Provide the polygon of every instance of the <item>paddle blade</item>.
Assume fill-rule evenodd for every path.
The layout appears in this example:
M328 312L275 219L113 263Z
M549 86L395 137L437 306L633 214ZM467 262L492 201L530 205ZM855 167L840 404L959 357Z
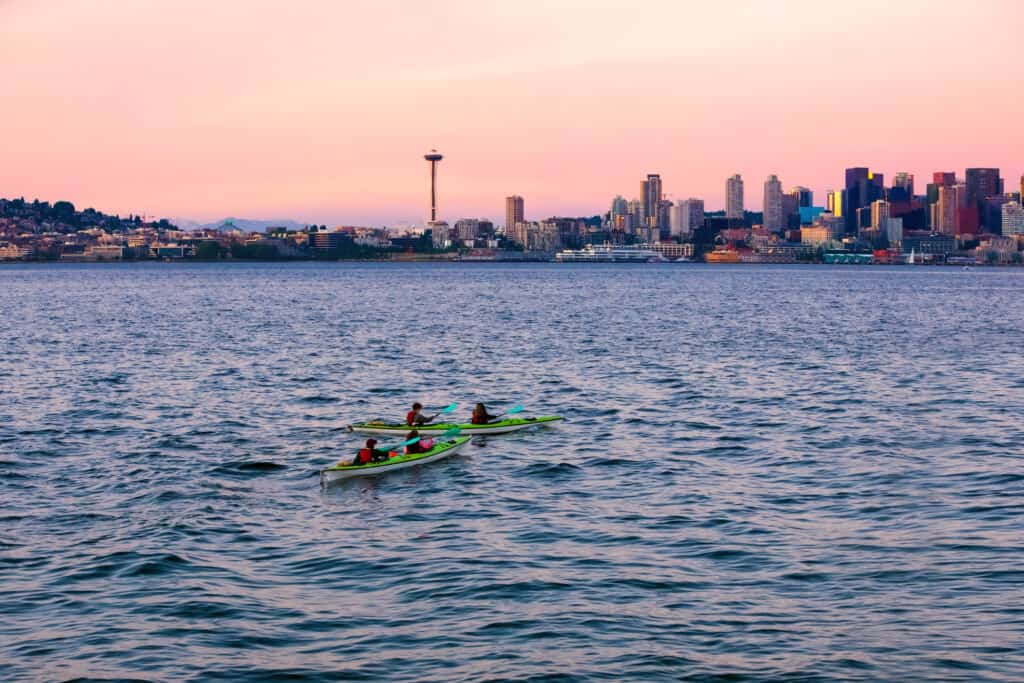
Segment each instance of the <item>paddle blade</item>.
M462 432L461 428L455 427L444 432L440 435L439 439L448 439L453 438L457 436Z
M420 441L421 437L416 437L400 443L380 449L381 450L389 451L393 451L406 446L411 445Z
M524 410L524 406L522 404L518 404L504 413L507 415L515 414Z
M450 413L457 409L458 405L457 403L452 403L446 407L439 412L439 414L445 414Z

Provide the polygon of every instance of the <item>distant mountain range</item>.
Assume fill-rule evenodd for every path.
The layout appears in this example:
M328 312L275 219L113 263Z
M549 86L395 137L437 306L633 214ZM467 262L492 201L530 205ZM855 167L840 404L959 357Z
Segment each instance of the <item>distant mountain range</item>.
M180 229L188 231L208 229L223 229L225 225L229 225L226 229L230 230L232 226L244 232L264 232L269 227L284 227L289 230L303 230L307 224L287 219L263 220L229 217L218 221L204 223L185 218L174 218L169 221Z

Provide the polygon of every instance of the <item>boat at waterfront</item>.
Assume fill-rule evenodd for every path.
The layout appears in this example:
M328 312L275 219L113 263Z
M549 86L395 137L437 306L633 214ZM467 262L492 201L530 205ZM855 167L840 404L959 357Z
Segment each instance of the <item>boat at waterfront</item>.
M587 245L583 248L577 250L567 249L555 254L555 261L560 263L567 262L631 263L665 262L666 260L658 251L631 246L615 246L607 245Z

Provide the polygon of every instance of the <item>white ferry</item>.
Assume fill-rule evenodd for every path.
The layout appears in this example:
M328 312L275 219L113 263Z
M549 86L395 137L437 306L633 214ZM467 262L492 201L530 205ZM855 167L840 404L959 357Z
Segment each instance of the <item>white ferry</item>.
M607 244L598 246L592 245L586 245L583 249L575 250L564 250L555 254L555 261L560 263L567 262L633 263L663 262L667 260L659 253L649 249L627 246L612 246Z

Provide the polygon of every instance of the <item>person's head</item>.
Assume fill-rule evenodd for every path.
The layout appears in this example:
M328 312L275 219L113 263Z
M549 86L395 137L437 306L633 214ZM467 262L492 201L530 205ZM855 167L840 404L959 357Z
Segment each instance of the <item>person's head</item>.
M483 403L482 402L478 402L474 410L476 412L481 413L485 412L485 408Z
M419 434L418 430L415 430L415 429L410 431L407 435L407 440L410 439L418 438Z
M423 406L419 402L415 402L412 406L413 411L418 411L422 410Z
M373 449L376 445L378 443L376 439L370 438L366 440L366 448Z

